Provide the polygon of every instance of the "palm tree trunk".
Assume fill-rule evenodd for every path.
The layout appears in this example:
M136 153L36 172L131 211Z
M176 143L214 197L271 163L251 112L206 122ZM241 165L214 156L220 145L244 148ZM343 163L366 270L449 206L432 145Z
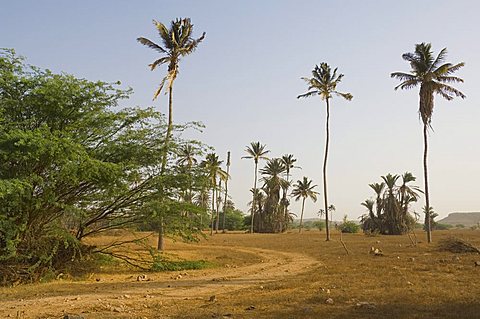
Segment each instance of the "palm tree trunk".
M159 228L159 232L158 230L159 235L157 245L157 250L162 251L164 251L164 224L163 217L161 217L160 219Z
M254 225L255 207L256 192L257 176L257 168L258 164L255 160L255 164L254 183L253 194L252 205L251 224L251 226L250 233L254 234Z
M173 113L172 115L173 109L173 82L169 87L169 99L168 120L168 124L167 129L163 154L161 166L161 174L163 175L166 166L168 154L168 148L171 136L171 133L173 129Z
M326 133L325 150L323 166L323 177L324 199L325 218L326 222L326 241L330 241L330 231L328 213L328 208L327 185L327 160L328 156L329 138L329 118L330 114L329 109L329 100L327 97L326 102Z
M303 221L304 208L305 200L306 198L304 197L302 201L301 220L300 218L299 233L303 232L302 231Z
M212 189L212 209L211 213L210 230L210 235L213 235L214 223L215 205L215 194L216 180Z
M428 182L428 165L427 161L428 147L428 125L424 122L423 136L424 134L424 149L423 160L424 174L425 196L425 205L426 209L425 220L427 236L427 242L430 243L432 242L431 224L430 209L429 193Z
M173 88L173 83L170 84L169 91L169 102L168 119L168 123L166 135L164 144L164 148L162 156L161 168L160 175L164 175L168 154L168 147L171 133L173 126L172 114ZM164 232L163 217L160 221L159 231L158 235L159 235L157 247L158 250L163 251L164 247Z
M218 193L220 193L221 185L221 179L220 179L218 184L218 188L216 191L216 216L215 229L215 233L218 234L219 226L219 208L221 200L220 201L220 196L222 196Z
M230 150L227 154L227 177L225 183L225 187L224 202L223 211L222 228L222 232L225 233L225 227L226 213L228 194L228 182L229 176L230 158Z

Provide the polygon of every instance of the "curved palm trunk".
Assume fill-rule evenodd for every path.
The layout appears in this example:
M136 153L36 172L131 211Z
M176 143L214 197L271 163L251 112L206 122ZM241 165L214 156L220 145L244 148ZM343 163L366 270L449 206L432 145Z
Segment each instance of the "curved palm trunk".
M428 165L427 161L428 147L428 125L424 124L423 134L424 136L424 148L423 161L424 175L425 195L425 199L426 211L425 220L427 236L427 242L430 243L432 242L431 224L430 209L429 197L428 178Z
M223 211L222 228L222 232L225 233L226 232L225 228L226 212L227 203L228 195L228 181L229 177L230 159L230 152L228 152L227 155L227 177L225 183L225 187L224 202Z
M162 156L161 170L161 174L163 175L166 165L168 154L168 146L170 141L171 135L171 133L173 129L173 117L172 113L173 109L173 83L172 83L169 88L169 100L168 119L168 123L166 135L165 140L164 150Z
M300 218L299 233L303 232L302 231L303 223L304 207L305 202L306 198L305 196L302 201L301 220Z
M329 118L330 114L329 109L329 100L327 97L326 102L326 135L325 150L323 166L323 177L324 199L325 218L326 224L326 241L330 241L330 233L328 213L328 207L327 184L327 160L328 156L329 138Z
M254 234L254 225L255 207L256 191L257 177L257 169L258 163L259 162L255 161L255 165L254 182L254 189L252 203L252 207L251 222L250 233Z
M162 251L164 251L165 246L164 243L164 221L162 216L160 219L159 229L158 231L159 235L157 245L157 250Z
M210 230L210 235L213 235L214 224L215 208L215 195L216 181L215 179L212 189L212 209L211 213Z
M169 104L168 123L166 135L165 140L164 151L163 149L161 168L160 175L164 175L167 160L168 152L168 146L173 125L172 116L172 112L173 90L173 84L169 88ZM157 247L158 250L163 251L164 249L164 222L162 217L160 223L158 235L159 235Z
M216 214L215 229L215 233L218 234L219 226L219 208L221 200L220 199L221 193L220 195L221 185L221 179L220 179L218 184L218 188L216 191Z

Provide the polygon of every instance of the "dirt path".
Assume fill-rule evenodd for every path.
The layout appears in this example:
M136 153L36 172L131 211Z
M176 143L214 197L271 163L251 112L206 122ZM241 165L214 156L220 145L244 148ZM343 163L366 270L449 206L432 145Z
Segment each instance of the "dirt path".
M148 281L137 281L137 274L106 276L97 283L94 278L90 281L74 282L61 281L40 285L30 285L9 291L3 289L0 293L0 318L62 318L62 314L81 314L85 319L102 318L173 318L179 307L199 307L214 304L220 295L238 293L242 290L253 287L262 289L267 284L306 272L319 265L318 261L303 254L255 248L216 246L216 252L221 251L223 255L243 253L245 256L253 254L257 262L245 266L225 265L225 267L204 270L146 274ZM197 253L212 254L212 247L197 246Z

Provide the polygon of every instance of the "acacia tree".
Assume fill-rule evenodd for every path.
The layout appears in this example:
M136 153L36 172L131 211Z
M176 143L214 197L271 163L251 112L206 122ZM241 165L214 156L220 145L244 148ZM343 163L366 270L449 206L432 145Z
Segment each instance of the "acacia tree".
M298 180L293 189L292 194L296 201L302 199L302 205L300 223L299 228L299 232L303 231L302 230L305 201L307 198L311 198L313 202L316 202L318 192L312 190L318 185L312 185L312 180L309 180L307 177L303 177L303 180Z
M148 39L143 37L136 38L138 42L160 53L162 56L149 65L152 71L159 65L168 64L168 68L167 75L162 79L158 88L155 92L153 99L155 100L161 92L166 83L169 96L168 117L168 124L165 139L165 145L163 153L161 171L164 172L168 154L168 145L170 141L173 125L173 84L178 74L179 64L181 58L190 54L196 49L198 45L205 37L205 32L197 39L192 38L193 26L189 18L172 20L170 30L162 23L155 20L153 22L164 45L159 45Z
M324 205L326 224L326 240L330 241L330 231L328 217L328 213L327 178L327 164L329 145L329 137L330 99L335 95L350 101L353 97L350 93L342 93L336 90L337 85L340 83L344 75L342 74L337 74L337 68L334 69L332 74L331 67L326 63L321 63L320 66L316 65L312 72L312 78L302 78L308 85L308 91L296 97L299 98L305 98L313 96L320 96L320 98L326 102L326 131L325 148L323 166L323 183Z
M424 149L423 158L424 180L425 205L424 209L425 213L425 220L428 243L432 242L430 213L432 209L430 202L428 182L428 164L427 160L428 148L428 129L431 128L431 122L434 106L434 94L437 94L449 101L455 97L461 97L462 99L466 97L462 92L447 84L450 83L462 83L463 79L451 75L464 66L463 62L456 64L446 63L445 60L447 52L446 48L442 49L438 55L434 57L430 43L415 44L415 53L403 53L402 58L411 64L411 73L397 72L391 73L391 77L403 81L394 89L409 89L420 86L419 97L419 114L423 123L423 133Z
M266 150L266 145L263 145L259 142L251 142L250 146L247 146L246 151L248 155L241 158L244 159L253 159L255 164L254 169L254 181L252 199L252 212L251 219L250 232L252 233L254 232L254 228L255 204L255 190L257 189L257 185L258 163L260 159L267 159L266 154L269 153L269 150Z

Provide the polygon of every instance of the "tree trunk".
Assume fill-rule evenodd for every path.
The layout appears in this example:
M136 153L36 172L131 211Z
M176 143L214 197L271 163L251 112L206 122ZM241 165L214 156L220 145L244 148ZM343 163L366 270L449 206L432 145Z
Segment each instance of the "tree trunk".
M222 230L223 233L225 233L225 223L227 206L228 192L228 182L229 176L230 158L230 151L228 151L227 154L227 178L225 182L225 193L223 211Z
M252 207L251 222L251 226L250 233L254 234L254 225L255 207L256 192L257 176L257 169L258 163L259 162L255 161L254 186L253 192Z
M425 220L427 236L427 242L430 243L432 242L431 224L430 209L429 193L428 182L428 166L427 162L428 142L428 124L424 124L423 134L424 136L424 143L423 166L424 170L425 204L425 210L426 208Z
M328 213L328 208L327 185L327 160L328 156L329 138L329 118L330 114L329 109L329 100L327 97L326 102L326 133L325 150L323 166L323 177L324 199L325 218L326 224L326 241L330 241L330 231Z
M157 246L157 250L162 251L164 251L164 221L162 216L160 219L158 234L159 234L158 239Z
M216 216L215 229L215 233L218 234L219 226L219 208L221 200L220 199L221 193L220 195L221 183L221 179L220 179L218 184L218 188L216 191Z
M303 232L302 231L303 221L304 208L305 200L306 198L304 197L302 201L301 220L300 218L299 233Z
M215 194L216 180L214 183L215 186L213 186L212 191L212 209L211 213L210 230L210 235L213 235L214 224L215 208Z
M168 123L164 146L162 161L161 166L161 176L164 173L167 161L168 153L168 148L171 136L171 134L173 127L173 115L172 113L173 109L172 105L173 97L173 83L171 84L169 88L169 100L168 119Z

